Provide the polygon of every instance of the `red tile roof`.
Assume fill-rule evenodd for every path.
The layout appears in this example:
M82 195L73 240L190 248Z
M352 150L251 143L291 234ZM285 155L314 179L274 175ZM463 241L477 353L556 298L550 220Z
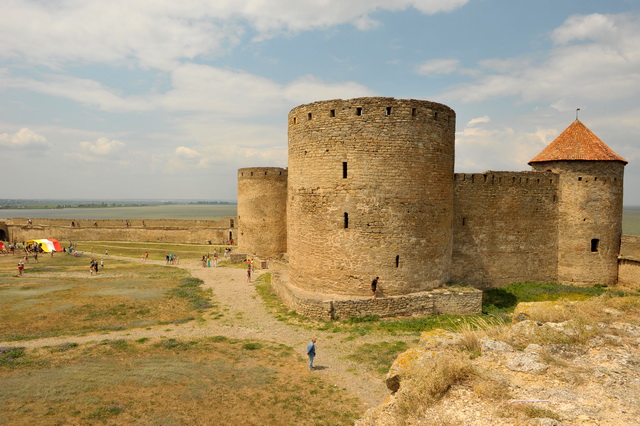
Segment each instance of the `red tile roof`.
M627 161L618 155L612 150L590 130L578 120L576 120L566 129L551 143L541 152L528 163L555 161L577 160L596 161L620 161L627 165Z

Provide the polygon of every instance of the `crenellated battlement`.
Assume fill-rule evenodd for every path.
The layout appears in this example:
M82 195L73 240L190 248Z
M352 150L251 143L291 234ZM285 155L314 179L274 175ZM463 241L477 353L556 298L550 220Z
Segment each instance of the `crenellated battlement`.
M428 121L445 124L455 121L455 112L446 105L434 102L411 99L399 99L387 97L370 97L345 100L340 99L316 102L299 106L291 110L289 114L289 126L322 126L329 122L356 121L373 122L377 121L387 123L398 122L402 123Z
M251 168L244 168L238 169L238 179L264 178L265 176L270 177L274 177L284 179L286 180L288 172L286 168L272 167L253 167Z
M502 171L487 171L483 173L455 173L454 178L455 184L482 184L503 185L507 186L512 185L545 185L556 186L558 182L558 176L552 173L546 172L524 171L520 172Z

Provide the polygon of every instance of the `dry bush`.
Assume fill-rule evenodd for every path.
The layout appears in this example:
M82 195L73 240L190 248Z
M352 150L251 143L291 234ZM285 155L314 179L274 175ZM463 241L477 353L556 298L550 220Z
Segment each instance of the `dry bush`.
M613 320L618 321L636 321L640 313L640 298L634 296L618 297L608 292L603 295L579 302L565 302L532 304L527 309L528 318L535 321L546 322L562 322L573 319L585 324L593 325L599 322L605 322ZM619 315L613 317L610 311L612 309L619 311Z
M519 403L517 404L512 404L511 407L521 412L531 419L536 418L547 418L552 419L558 421L562 420L561 416L553 411L545 408L530 404L525 404Z
M485 374L477 376L473 383L473 390L476 395L483 399L494 401L502 401L513 398L507 381L495 379Z
M547 348L543 348L539 353L541 359L544 364L553 365L561 367L566 367L570 365L567 362L553 355Z
M400 389L396 394L396 400L400 419L406 419L409 415L413 416L418 415L426 408L445 396L452 386L466 382L476 377L476 372L469 358L458 352L447 352L439 353L426 365L421 368L416 368L403 382Z

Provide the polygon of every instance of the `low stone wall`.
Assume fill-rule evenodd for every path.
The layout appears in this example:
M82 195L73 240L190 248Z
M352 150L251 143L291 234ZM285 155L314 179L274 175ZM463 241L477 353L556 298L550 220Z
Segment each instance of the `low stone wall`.
M28 224L26 219L4 219L7 230L7 240L21 242L41 238L54 238L65 244L71 241L125 241L177 243L214 244L223 244L229 239L229 235L235 233L233 218L224 218L217 221L195 220L169 220L165 219L157 220L130 220L128 227L125 220L82 220L78 221L65 219L32 219L32 223Z
M623 285L640 285L640 259L638 259L627 257L621 257L618 261L618 284Z
M433 291L423 292L406 295L383 297L372 299L367 297L353 298L348 298L338 295L323 295L307 292L293 287L288 284L285 271L272 271L272 287L283 303L299 314L313 318L327 320L355 318L373 315L381 317L418 315L451 314L476 314L481 312L482 296L482 291L469 288L438 289Z

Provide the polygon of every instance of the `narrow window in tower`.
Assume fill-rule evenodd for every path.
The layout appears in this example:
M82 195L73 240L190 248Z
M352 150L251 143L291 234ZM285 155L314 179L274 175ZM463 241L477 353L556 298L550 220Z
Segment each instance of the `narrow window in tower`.
M312 120L312 113L308 113L308 120Z
M250 175L253 176L253 172L250 172Z
M578 181L582 181L582 177L578 177Z
M346 230L349 226L349 219L348 214L346 211L344 214L344 227Z
M599 246L599 239L592 239L591 242L591 252L598 252Z
M438 120L438 112L435 112L434 115L434 120Z
M398 255L396 255L395 260L395 265L397 269L399 266L399 260L400 256Z
M264 175L267 175L267 171L266 172L265 170Z
M335 109L331 109L330 112L330 117L335 117Z
M348 169L347 162L343 162L342 164L343 168L343 178L346 179L348 175Z
M230 219L230 228L234 228L234 219Z
M356 110L356 115L358 116L362 116L363 114L363 108L361 107L357 107Z
M296 124L297 120L297 118L295 117L293 117L293 124Z
M417 108L412 108L412 116L414 116L414 118L417 114Z
M386 114L387 116L391 115L391 113L392 107L386 107Z
M462 220L462 226L466 226L467 224L467 220L468 219L464 218Z

